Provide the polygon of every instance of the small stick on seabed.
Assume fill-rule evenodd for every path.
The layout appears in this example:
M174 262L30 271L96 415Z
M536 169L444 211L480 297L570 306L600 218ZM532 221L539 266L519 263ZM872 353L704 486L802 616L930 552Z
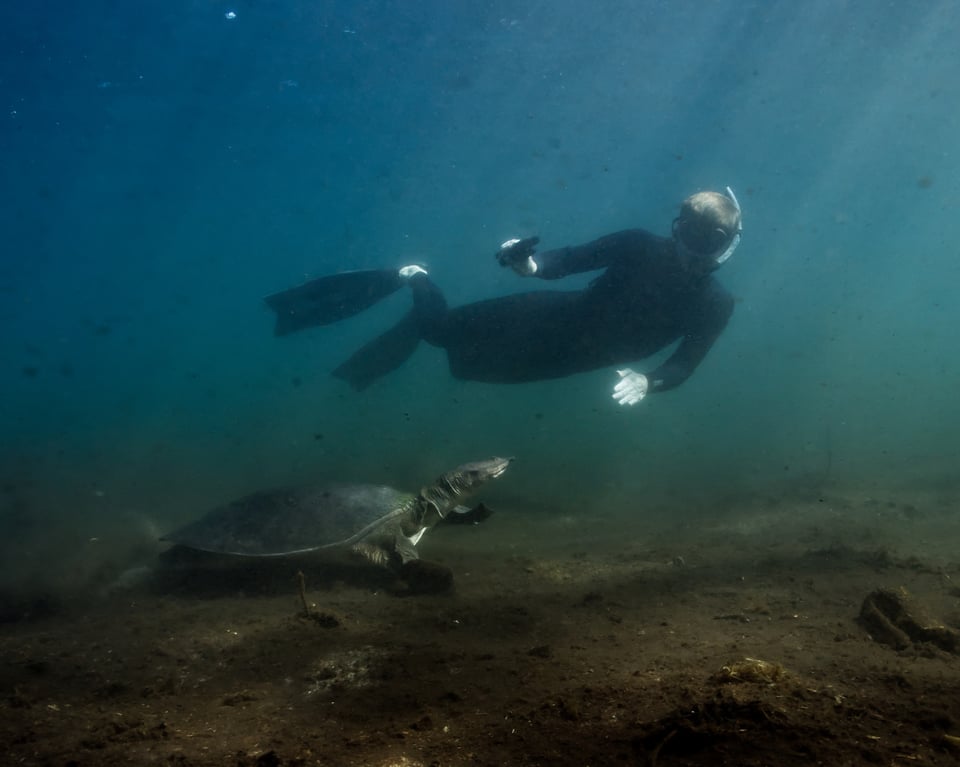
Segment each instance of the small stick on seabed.
M297 571L297 579L299 588L299 592L303 607L305 617L310 617L311 611L307 600L305 586L305 577L303 571Z

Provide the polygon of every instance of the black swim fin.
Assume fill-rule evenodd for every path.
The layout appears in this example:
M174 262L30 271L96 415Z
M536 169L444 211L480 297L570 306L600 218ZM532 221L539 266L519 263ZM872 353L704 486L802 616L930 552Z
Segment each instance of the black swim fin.
M364 390L378 379L399 367L412 355L421 338L419 326L411 310L394 326L365 345L332 372L333 376L345 381L356 391Z
M404 283L396 269L353 271L330 275L311 280L299 286L267 296L264 301L276 313L275 336L282 336L309 327L330 324L355 315L398 290Z

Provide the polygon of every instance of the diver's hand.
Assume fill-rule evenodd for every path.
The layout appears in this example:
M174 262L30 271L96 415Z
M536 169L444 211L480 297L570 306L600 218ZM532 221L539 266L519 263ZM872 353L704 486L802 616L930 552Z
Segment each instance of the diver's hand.
M633 405L644 399L648 391L648 378L644 375L628 368L617 371L620 381L615 385L612 396L621 405Z
M495 255L501 267L509 267L522 276L530 276L536 273L538 266L532 257L535 252L535 248L540 238L535 236L521 239L510 239L503 243Z

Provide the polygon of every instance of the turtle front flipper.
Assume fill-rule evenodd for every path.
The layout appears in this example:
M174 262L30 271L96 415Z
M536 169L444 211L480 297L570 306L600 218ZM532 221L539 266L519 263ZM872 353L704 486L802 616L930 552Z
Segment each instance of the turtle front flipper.
M408 537L398 533L395 537L394 544L394 548L401 561L401 565L405 565L420 558L416 549L416 545L425 533L427 528L424 527L412 536Z
M453 583L453 572L447 566L420 560L415 545L427 528L423 528L416 535L409 537L397 533L391 544L378 545L374 543L362 542L353 545L352 550L372 562L393 572L399 579L389 588L397 596L446 593L451 590Z
M472 508L460 505L451 510L451 511L444 520L445 523L452 524L458 524L477 525L484 521L493 514L493 510L482 503L480 503Z
M409 537L398 530L391 538L385 538L381 536L379 540L363 540L358 542L351 547L353 551L377 565L388 568L395 569L419 558L415 547L426 531L427 527L423 527Z

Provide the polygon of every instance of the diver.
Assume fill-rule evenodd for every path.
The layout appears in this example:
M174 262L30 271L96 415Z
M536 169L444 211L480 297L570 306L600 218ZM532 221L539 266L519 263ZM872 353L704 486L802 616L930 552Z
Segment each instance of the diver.
M558 378L605 367L617 367L618 378L611 395L621 405L636 405L650 392L662 392L678 386L691 375L728 324L735 301L712 273L730 258L741 241L741 209L730 187L725 192L698 192L684 200L672 227L672 236L664 238L638 228L616 232L584 244L537 253L538 237L507 240L496 253L497 262L524 277L555 280L572 274L603 270L585 289L574 291L539 290L484 300L449 309L443 295L422 266L348 272L322 277L264 299L276 313L275 335L284 335L306 327L332 323L360 312L406 284L412 290L413 308L394 326L356 352L332 372L359 391L402 365L422 340L446 350L451 374L458 379L495 383L517 383ZM624 366L652 355L678 341L677 347L662 364L646 374Z

